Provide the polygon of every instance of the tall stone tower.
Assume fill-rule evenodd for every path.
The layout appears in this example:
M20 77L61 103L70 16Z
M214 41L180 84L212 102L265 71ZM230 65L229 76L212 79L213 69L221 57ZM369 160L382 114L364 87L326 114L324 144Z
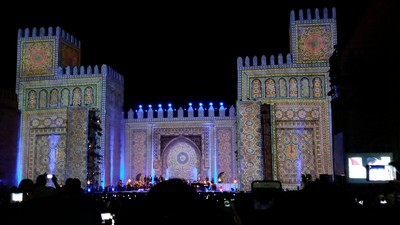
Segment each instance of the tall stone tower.
M249 56L244 58L239 57L237 61L238 81L238 100L237 104L239 167L240 185L246 190L250 190L252 181L263 179L281 181L284 188L295 189L301 186L301 174L310 174L315 178L322 174L333 174L331 139L331 116L329 98L327 94L329 63L329 58L332 54L337 41L336 28L336 13L334 7L330 12L325 8L322 13L317 8L313 13L308 9L305 16L302 9L297 14L292 10L290 17L290 41L291 53L286 55L270 56L268 62L266 56L262 56L260 61L255 55L250 62Z
M114 169L115 160L114 154L121 152L120 130L122 113L124 82L123 77L106 65L91 67L80 66L80 42L75 38L58 27L55 30L48 28L18 30L16 90L18 97L18 107L21 113L19 158L18 162L19 168L18 173L19 179L26 178L35 179L37 175L47 172L56 174L60 182L64 182L67 177L77 177L84 183L87 178L88 118L90 112L97 112L100 119L102 130L109 135L98 140L99 152L104 158L104 163L100 168L99 182L106 182L115 177L119 177L119 171Z

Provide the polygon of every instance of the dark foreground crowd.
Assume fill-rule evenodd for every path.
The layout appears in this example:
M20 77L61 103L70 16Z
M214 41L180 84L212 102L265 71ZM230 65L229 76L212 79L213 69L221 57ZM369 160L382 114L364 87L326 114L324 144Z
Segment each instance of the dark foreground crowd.
M13 224L91 225L110 224L120 225L131 224L202 224L206 225L219 224L233 225L284 224L292 223L321 224L325 223L336 224L342 223L373 224L383 224L390 221L399 221L400 205L400 190L397 183L387 184L378 188L372 187L356 190L340 187L336 184L317 180L297 191L267 190L255 193L233 192L199 192L185 182L179 179L170 179L155 185L148 192L140 193L135 192L93 193L85 193L79 180L69 178L61 188L57 183L57 178L52 178L56 188L46 186L47 179L45 174L38 177L35 183L29 180L22 180L19 186L2 193L0 201L0 224L4 225ZM12 192L24 193L23 202L12 202L10 198ZM113 218L107 218L101 217L108 214Z

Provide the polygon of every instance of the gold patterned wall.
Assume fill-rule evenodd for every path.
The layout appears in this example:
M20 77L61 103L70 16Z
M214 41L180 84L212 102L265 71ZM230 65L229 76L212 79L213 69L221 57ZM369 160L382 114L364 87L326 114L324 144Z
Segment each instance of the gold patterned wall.
M291 189L295 189L301 185L301 174L311 174L315 179L321 174L332 174L332 158L330 144L330 138L328 102L321 100L299 100L295 101L285 100L279 100L274 102L273 112L273 124L275 125L273 138L274 148L274 177L282 182L285 187Z
M233 152L232 152L234 140L234 136L236 135L235 131L230 127L220 127L216 129L216 134L217 144L216 142L217 150L217 159L216 159L218 163L217 167L217 171L223 172L223 182L231 182L237 179L236 175L237 173L236 162L238 156Z
M24 110L30 111L32 110L64 107L75 106L83 106L81 105L97 108L101 98L101 94L98 94L99 88L101 88L100 80L96 79L92 79L85 82L82 81L79 86L73 84L69 86L65 83L61 84L56 83L50 84L52 83L47 82L43 84L39 84L36 82L31 82L26 84L26 88L22 90L25 97L23 106Z
M240 177L239 180L241 189L245 191L251 191L251 183L255 180L263 180L263 174L262 170L263 166L262 164L261 141L261 122L260 118L261 114L260 105L256 102L252 102L239 102L238 107L237 120L238 118L238 133L239 169L239 173Z
M78 178L82 181L86 180L87 130L87 108L78 107L74 108L53 109L36 111L30 111L23 114L23 130L22 140L25 144L23 150L23 161L25 162L23 171L27 171L22 176L28 178L35 180L38 175L46 172L54 174L58 177L60 183L64 183L67 177L74 177Z
M197 180L199 175L198 170L201 166L201 159L202 161L201 152L194 142L189 138L182 136L178 136L170 141L167 146L162 152L162 167L161 171L166 171L166 178L182 178L189 181L193 181Z
M322 174L333 174L333 158L331 146L331 115L329 97L327 93L328 87L329 59L337 42L336 27L336 12L334 8L328 16L328 10L324 9L321 14L317 8L312 12L309 8L305 15L302 9L297 12L292 11L290 15L290 52L284 59L283 54L278 54L278 60L272 55L267 66L266 56L261 57L261 62L254 56L251 62L249 56L243 59L238 57L238 102L252 101L256 104L271 104L271 127L273 163L272 168L266 168L273 172L273 178L280 181L285 188L296 189L301 186L301 174L311 174L315 180ZM239 121L239 140L246 140L247 133L243 134L241 130L247 124ZM248 117L249 109L240 107L239 115L244 114ZM249 154L244 150L249 147L245 144L243 148L238 150L244 154ZM261 148L253 145L256 150L261 152ZM258 118L258 112L254 112L253 117ZM258 135L258 130L252 132ZM244 176L250 176L244 172ZM248 177L242 177L243 181Z
M273 173L273 179L279 180L285 188L294 189L301 186L301 175L307 173L316 178L321 174L332 174L333 168L332 164L330 122L330 105L326 94L327 84L328 67L286 68L247 69L241 71L242 95L244 99L252 99L252 101L242 101L239 108L239 139L241 143L238 150L242 153L240 160L256 156L261 152L261 145L256 142L249 144L248 138L259 134L258 128L261 122L259 109L244 107L250 104L253 107L263 104L271 104L272 144L272 168L266 168ZM260 160L259 168L250 173L247 167L241 163L241 177L244 187L250 188L251 179L263 179L262 169L266 166ZM251 125L246 121L241 121L245 118L253 118ZM246 149L253 149L253 154L249 153ZM246 161L259 162L252 159Z
M21 126L21 146L24 156L19 163L24 167L22 174L18 174L18 178L35 178L39 173L54 171L59 177L61 181L70 176L78 178L85 184L87 177L87 122L89 110L96 111L101 122L102 131L105 135L98 138L98 153L104 157L100 166L100 176L97 181L103 185L108 185L110 180L122 174L120 167L122 154L121 125L121 109L123 105L123 96L124 80L123 76L105 64L101 66L81 66L80 41L59 27L42 28L38 29L19 29L17 47L17 67L16 91L18 95L18 108L22 115ZM61 119L65 124L54 127ZM37 130L35 126L44 126Z
M178 177L192 181L199 178L203 179L207 177L211 180L217 181L218 174L223 173L223 182L228 183L233 183L238 178L236 153L236 141L235 118L226 119L222 118L220 122L218 117L209 118L205 117L193 122L193 118L181 118L181 120L174 118L170 121L154 119L148 119L148 122L135 120L127 121L125 128L125 161L126 175L125 179L134 179L141 176L149 176ZM150 122L153 126L148 126Z
M296 32L297 39L296 43L297 59L296 63L300 63L321 62L328 61L333 51L333 28L331 24L300 24L296 26Z
M69 177L79 178L80 181L85 182L87 178L87 147L88 139L87 141L88 123L88 107L70 107L68 110L68 128L70 133L69 137L68 160L68 173L67 173Z
M147 129L131 129L128 135L129 137L126 143L129 148L134 149L134 151L130 151L124 156L129 160L126 161L128 176L130 178L136 177L138 174L147 175L146 173L147 169L146 160L148 158L147 149Z
M193 160L198 161L197 165L197 175L202 176L208 173L209 165L208 156L209 158L209 128L205 126L204 127L198 126L187 127L183 126L179 127L171 125L171 127L157 128L154 129L153 137L154 139L152 143L154 148L153 157L153 163L152 168L155 170L156 174L165 174L167 167L167 163L165 160L171 152L187 154L187 160ZM179 148L181 142L185 145L191 146L192 151L182 151L182 148ZM182 161L177 160L178 163L171 164L179 167L187 164L186 160ZM178 148L173 148L168 151L168 146L172 144ZM194 150L197 154L193 154Z
M36 80L20 82L19 89L19 107L22 113L22 122L23 126L21 130L24 141L22 147L25 156L23 160L25 169L22 177L27 177L35 179L38 174L46 172L52 172L58 177L60 182L64 182L66 178L71 177L79 178L84 184L87 176L86 168L87 144L87 116L89 108L96 108L101 100L101 94L98 93L102 86L101 78L70 78L63 80L37 81ZM26 134L30 137L26 139Z
M50 39L48 40L41 40L33 41L35 40L27 41L21 41L20 57L20 66L19 70L21 78L22 77L50 76L54 75L55 58L55 40Z
M56 174L60 181L64 181L66 177L65 169L66 165L67 145L66 138L68 134L67 127L67 109L53 109L36 112L27 112L23 114L22 123L23 127L22 132L22 140L24 144L23 155L23 161L25 162L23 171L24 171L23 177L29 178L35 180L38 175L46 172Z

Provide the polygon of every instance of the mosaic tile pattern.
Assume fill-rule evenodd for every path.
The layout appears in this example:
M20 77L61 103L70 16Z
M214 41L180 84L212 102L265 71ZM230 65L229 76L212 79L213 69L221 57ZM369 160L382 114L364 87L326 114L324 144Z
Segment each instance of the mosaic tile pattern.
M67 151L66 146L66 134L57 134L51 129L47 134L43 135L36 135L36 143L35 160L34 175L35 177L46 172L50 174L55 174L58 179L60 183L64 183L67 177L65 176L66 166L66 155Z
M315 178L322 174L332 174L332 157L330 147L330 133L329 126L328 101L307 100L295 101L283 100L275 102L274 107L273 121L275 126L274 143L275 154L274 173L274 177L281 179L282 184L285 188L294 189L301 185L301 180L298 179L298 173L310 173ZM293 159L294 155L291 155L287 152L294 152L302 153L301 158L299 154ZM288 171L288 176L282 176Z
M25 90L27 96L25 101L26 105L26 110L35 110L39 108L41 109L63 107L73 105L75 106L86 105L94 107L98 107L98 102L101 95L97 95L98 85L96 84L86 84L88 85L76 86L59 86L53 85L43 86L39 88Z
M314 178L317 172L315 165L315 155L313 141L314 143L313 133L313 129L301 127L300 126L296 129L286 128L278 128L276 132L277 136L277 144L276 163L278 168L277 175L278 180L285 184L285 186L291 185L296 187L301 185L301 175L305 173L313 174Z
M21 112L22 117L21 124L22 150L24 155L21 161L24 178L34 178L35 172L35 155L44 156L46 152L38 152L36 145L51 147L50 143L46 143L46 135L58 135L61 139L65 137L67 145L66 149L73 149L77 154L69 152L67 162L78 162L75 164L66 164L64 174L80 178L84 185L86 178L86 161L87 121L79 121L78 117L88 118L86 114L79 115L79 112L67 112L73 107L81 107L85 109L99 109L100 120L104 122L103 131L104 136L99 140L100 152L103 156L104 163L100 164L101 176L99 180L104 185L122 173L118 168L121 160L117 156L124 157L121 152L123 143L119 138L121 134L121 109L123 102L123 89L124 81L123 77L107 65L80 67L80 42L75 38L58 27L54 30L50 27L47 34L45 29L41 28L39 32L34 28L31 34L28 28L23 31L24 36L19 29L17 52L17 83L16 90L18 94L18 108ZM61 116L65 122L64 131L56 131L62 129L51 127L54 121L53 116L60 116L59 112L63 112ZM48 168L45 166L37 170L43 170ZM39 141L38 137L39 134L43 136ZM36 124L37 128L29 127ZM72 123L71 118L77 123Z
M54 74L54 62L55 40L41 40L39 41L22 41L21 46L21 52L20 57L21 55L20 75L21 77L40 76L48 76Z
M251 191L251 181L263 179L262 168L262 157L260 149L261 147L261 136L260 105L254 102L243 102L238 105L238 124L239 127L238 132L240 133L239 142L239 172L240 178L239 180L241 189L245 191Z
M298 178L298 172L311 172L315 178L322 174L332 174L332 157L330 143L330 125L329 102L325 95L327 86L327 73L319 72L308 73L295 70L291 71L293 74L288 73L287 70L271 68L272 69L258 70L245 69L242 74L246 86L241 88L246 96L251 96L253 87L252 80L261 80L265 91L263 98L258 98L254 104L269 104L273 106L271 111L272 119L272 148L273 158L272 163L273 179L281 179L282 185L286 188L293 189L297 189L301 184ZM303 146L309 146L313 157L306 157L304 163L299 157L297 161L290 161L284 150L291 147L299 149ZM286 146L282 144L282 140L292 139L295 136L301 139L305 137L305 130L311 130L312 134L312 145L306 142L295 145ZM239 150L241 153L240 161L247 153L240 148L247 148L247 145L239 146ZM246 140L246 134L239 129L239 140ZM244 109L240 108L240 115L238 122L241 128L243 125L241 114ZM261 152L261 147L254 146L252 150ZM253 116L257 117L259 112L255 111ZM261 162L260 166L261 170L265 166ZM249 183L243 183L244 187L249 186ZM304 157L309 153L302 153ZM241 161L240 167L244 166ZM253 133L257 134L257 129ZM290 132L300 132L295 134ZM284 174L288 172L287 176L282 174ZM277 91L276 95L273 91ZM285 95L287 90L287 98Z
M62 168L65 168L65 157L67 149L66 145L67 127L67 113L66 109L53 109L51 110L44 110L37 112L28 112L23 114L22 121L22 142L26 144L23 147L23 170L27 173L22 175L24 177L35 180L38 175L45 172L49 172L52 168L62 182L65 177L65 170L63 173ZM48 147L48 150L44 149L44 145Z
M248 96L252 99L267 98L277 98L277 99L289 97L290 98L324 98L324 86L327 84L321 78L321 74L313 74L315 75L307 74L298 74L295 76L288 74L280 74L282 75L270 78L262 78L262 76L255 76L250 78L249 81L250 84L248 88L249 92ZM266 81L260 84L261 86L258 85L261 79ZM264 90L265 88L266 92L262 94L261 90Z
M313 24L302 24L297 26L297 34L298 38L297 47L297 63L302 63L323 61L327 61L331 55L333 51L333 38L331 25Z
M218 173L224 172L223 181L223 183L233 183L234 179L238 179L237 178L232 176L235 175L235 169L236 171L235 164L233 163L236 159L236 156L233 154L232 149L232 141L233 133L231 128L217 128L216 134L217 138L217 163L218 161L217 169Z
M199 176L198 172L200 156L196 151L195 146L189 144L183 140L178 140L173 144L164 152L163 156L165 163L164 167L167 171L166 177L173 178L180 178L191 181L197 180L198 175Z
M259 79L255 79L252 81L252 85L251 89L252 95L251 93L252 98L261 98L262 96L262 88L261 81Z
M69 141L70 141L68 155L68 164L69 176L80 179L82 182L87 180L87 145L88 113L88 109L85 107L70 107L68 110L68 122L70 134Z
M129 156L130 160L130 166L129 170L131 171L130 173L132 177L136 177L139 173L143 175L147 175L146 172L146 166L147 152L146 154L147 144L146 146L147 141L146 130L132 130L130 136L131 142L130 147L135 150L131 151Z
M200 164L198 168L198 174L208 174L208 170L209 168L205 166L205 160L209 155L209 127L187 127L181 126L183 127L163 128L158 128L154 129L153 138L153 143L152 141L154 151L153 152L153 167L155 171L155 174L160 174L165 175L165 169L163 165L162 158L164 154L163 151L166 149L161 149L161 146L167 146L169 143L161 144L161 136L182 136L188 139L195 144L194 148L198 148L199 154L201 155ZM201 143L196 144L197 140L200 135L201 139ZM191 139L191 135L196 138L193 140ZM173 141L171 139L171 144Z

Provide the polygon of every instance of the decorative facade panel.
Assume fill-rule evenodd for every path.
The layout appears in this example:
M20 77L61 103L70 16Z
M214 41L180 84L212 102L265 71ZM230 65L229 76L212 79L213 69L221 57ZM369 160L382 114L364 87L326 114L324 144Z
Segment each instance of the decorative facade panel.
M240 133L239 140L239 168L240 180L239 178L240 186L246 191L250 191L252 181L257 180L263 180L262 167L261 140L261 124L260 113L261 115L260 105L254 102L243 102L239 104L238 113L238 125L239 127L238 132Z
M232 145L233 143L233 132L232 128L217 128L216 134L217 138L217 158L218 164L217 169L219 174L223 172L224 176L223 177L223 181L227 182L225 181L231 182L237 179L237 177L233 177L236 173L235 169L236 171L235 163L233 163L237 161L237 155L236 153L232 151L233 147Z
M49 76L54 74L54 68L55 64L54 60L55 50L55 40L39 40L37 41L23 41L21 44L21 52L20 57L21 55L20 63L21 61L20 70L20 77L45 76Z

